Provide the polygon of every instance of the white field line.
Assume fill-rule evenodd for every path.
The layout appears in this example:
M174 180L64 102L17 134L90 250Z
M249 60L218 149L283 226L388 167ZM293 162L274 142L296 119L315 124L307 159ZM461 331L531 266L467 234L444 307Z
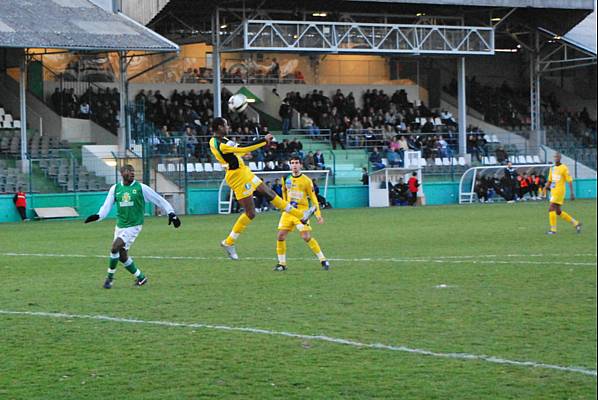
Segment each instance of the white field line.
M329 258L330 261L345 262L377 262L400 263L423 263L456 264L464 263L469 264L520 264L543 265L586 266L596 266L596 262L585 262L559 261L549 258L560 254L548 255L537 254L533 255L520 254L522 255L510 254L510 255L450 256L444 256L423 258L419 257L407 258L393 258L377 257L355 258ZM1 256L16 257L47 257L70 258L107 258L107 255L60 254L50 253L10 253L0 253ZM144 259L175 260L228 260L228 257L184 256L173 256L137 255L133 258ZM535 257L546 257L544 261L524 260L488 260L488 258L516 258L518 257L522 258ZM270 257L242 257L241 261L272 261L276 258ZM596 254L580 254L565 257L595 257ZM289 258L290 260L307 261L314 260L311 258ZM483 259L475 259L479 257Z
M218 330L287 337L308 340L314 340L346 345L361 348L367 348L402 352L435 357L471 361L481 361L498 364L546 369L584 374L596 378L597 374L596 370L572 366L563 366L530 361L511 360L493 356L462 353L445 353L403 346L396 346L379 343L364 343L348 339L336 338L323 335L310 335L281 331L277 331L247 327L238 327L198 323L187 323L164 321L158 321L113 317L101 315L69 314L63 313L36 312L0 310L0 314L7 315L32 316L65 319L80 319L106 321L122 323L141 324L160 326Z

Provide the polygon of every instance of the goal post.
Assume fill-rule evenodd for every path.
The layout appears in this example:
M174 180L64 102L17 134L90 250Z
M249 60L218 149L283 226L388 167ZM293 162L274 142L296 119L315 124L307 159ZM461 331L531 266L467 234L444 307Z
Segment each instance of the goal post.
M224 179L220 183L218 195L218 210L219 214L229 214L232 212L233 198L233 191L229 188ZM301 172L313 180L317 180L319 186L323 197L327 199L327 193L329 182L330 170L302 170ZM291 171L287 170L288 171L251 171L257 176L268 186L276 179L281 179L291 174ZM282 181L281 184L285 184Z

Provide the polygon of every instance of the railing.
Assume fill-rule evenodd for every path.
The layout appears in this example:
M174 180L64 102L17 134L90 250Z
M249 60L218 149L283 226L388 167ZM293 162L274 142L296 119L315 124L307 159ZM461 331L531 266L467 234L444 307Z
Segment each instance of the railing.
M105 110L100 107L112 107L112 102L117 101L116 108L118 109L120 102L120 97L113 94L112 89L103 86L95 82L72 79L65 77L65 73L57 73L42 63L43 68L46 73L51 76L53 81L58 83L57 91L47 95L43 94L41 99L37 94L33 93L37 98L61 116L65 117L83 119L89 119L116 134L117 125L116 120L116 115L112 115L112 122L109 117L104 119ZM69 91L73 88L73 94L79 98L79 102L67 101L63 93L64 89ZM86 102L89 106L89 113L82 112L80 98L83 96L89 97ZM106 102L110 102L107 106Z

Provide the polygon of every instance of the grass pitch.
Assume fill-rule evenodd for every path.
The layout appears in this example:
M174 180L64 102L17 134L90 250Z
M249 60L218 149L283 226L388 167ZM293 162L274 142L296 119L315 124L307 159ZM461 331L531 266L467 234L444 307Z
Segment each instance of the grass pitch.
M314 233L332 264L332 271L325 272L295 232L288 241L289 271L275 273L275 231L279 213L261 213L236 245L242 261L228 261L218 243L227 234L236 216L182 216L183 226L178 231L167 226L166 218L149 218L130 254L149 278L148 286L136 288L129 273L119 265L113 290L102 290L114 220L85 225L80 221L9 224L0 226L0 270L2 277L0 296L0 399L202 399L206 398L307 399L489 399L556 398L587 399L596 397L596 201L578 201L566 203L565 210L585 223L580 235L560 219L558 236L547 237L547 203L378 209L325 210L326 224L314 226ZM348 344L320 340L317 336L354 341ZM379 344L395 347L368 348L357 344ZM496 358L527 364L496 363ZM117 319L92 319L100 315ZM581 370L557 370L556 366ZM286 337L279 332L302 335Z

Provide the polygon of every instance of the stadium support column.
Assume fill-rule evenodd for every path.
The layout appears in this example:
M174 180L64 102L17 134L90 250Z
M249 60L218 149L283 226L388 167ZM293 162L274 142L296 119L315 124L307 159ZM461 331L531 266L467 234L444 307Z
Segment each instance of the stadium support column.
M20 130L20 141L21 171L26 174L29 170L29 165L27 157L27 110L26 101L27 67L27 51L24 49L20 64L19 94L20 108L20 121L21 125Z
M119 116L118 139L118 152L121 154L125 154L128 146L126 123L126 102L127 96L126 91L127 87L126 64L126 53L123 51L119 51L119 70L120 74L119 89L120 95L119 99L120 101Z
M540 71L540 64L539 55L540 49L539 36L539 32L536 30L533 40L533 46L534 51L530 53L530 99L531 121L531 129L530 144L533 150L539 149L539 146L545 144L544 141L541 123L541 101L540 80L541 76Z
M214 92L213 96L214 108L214 117L222 117L221 102L221 80L220 45L220 33L219 10L220 9L216 8L213 19L213 30L212 28L213 36L213 88Z
M466 93L466 84L465 61L465 57L460 57L458 61L458 109L459 147L459 153L462 157L466 155L466 142L467 120Z

